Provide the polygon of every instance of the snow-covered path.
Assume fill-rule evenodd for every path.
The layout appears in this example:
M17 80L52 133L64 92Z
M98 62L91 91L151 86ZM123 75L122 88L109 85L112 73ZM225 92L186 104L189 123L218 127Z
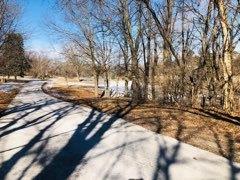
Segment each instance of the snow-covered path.
M211 153L180 142L174 139L153 133L141 127L127 122L123 120L108 116L89 108L74 105L70 103L60 101L45 94L41 90L42 81L32 81L26 85L12 103L7 111L5 116L0 119L0 179L73 179L89 180L114 179L145 179L143 180L157 179L240 179L240 165L230 162L226 159Z

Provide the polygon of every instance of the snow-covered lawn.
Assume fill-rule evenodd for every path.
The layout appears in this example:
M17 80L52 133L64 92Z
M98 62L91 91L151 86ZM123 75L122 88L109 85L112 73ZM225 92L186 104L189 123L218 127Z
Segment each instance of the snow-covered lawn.
M82 78L82 81L70 80L66 81L65 79L61 78L54 78L50 81L49 86L53 85L56 86L56 85L63 86L76 87L85 86L94 87L94 82L92 78ZM113 95L116 96L123 96L125 89L125 84L124 80L110 80L109 83L109 87L112 92L113 90ZM104 90L105 86L104 82L101 78L99 82L99 88ZM129 82L129 90L131 87L131 82Z
M20 83L8 82L10 83L6 83L0 84L0 92L10 93L12 90L20 88L23 84L24 83Z

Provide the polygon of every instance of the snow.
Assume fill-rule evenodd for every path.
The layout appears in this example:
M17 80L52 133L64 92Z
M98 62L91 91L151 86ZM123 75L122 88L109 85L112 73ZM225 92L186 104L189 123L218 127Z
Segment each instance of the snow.
M0 179L67 179L85 179L89 180L114 179L187 179L240 179L240 164L236 164L224 158L181 142L169 137L154 133L143 128L125 121L125 120L104 114L89 108L75 105L55 99L43 93L41 89L42 82L38 81L33 82L25 85L21 91L13 101L8 112L0 121L8 123L6 124L0 124L2 131L0 134Z
M0 84L0 92L10 93L12 90L17 89L22 85L22 83L18 83L8 82L10 83L6 83Z
M67 81L69 82L64 81L60 81L56 79L52 79L48 84L48 88L49 87L53 86L57 84L62 85L66 85L70 87L76 87L85 86L94 87L94 84L93 79L89 78L84 78L81 82L75 81ZM112 93L114 97L120 97L124 95L125 91L125 81L123 80L110 80L109 82L109 86L110 90L114 93ZM99 84L99 88L103 90L104 90L105 86L104 80L100 79ZM128 88L130 91L131 87L131 81L129 81Z

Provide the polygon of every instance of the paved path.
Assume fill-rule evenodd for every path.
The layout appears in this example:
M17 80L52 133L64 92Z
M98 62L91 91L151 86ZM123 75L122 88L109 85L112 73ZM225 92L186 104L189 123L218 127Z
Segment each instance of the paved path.
M156 134L136 125L134 125L123 120L108 116L86 107L76 106L69 103L60 101L45 94L41 91L42 81L33 81L26 85L12 103L5 116L0 119L0 179L67 179L95 180L108 179L142 179L146 180L155 179L218 179L240 179L240 166L229 161L224 158L183 143L171 138Z

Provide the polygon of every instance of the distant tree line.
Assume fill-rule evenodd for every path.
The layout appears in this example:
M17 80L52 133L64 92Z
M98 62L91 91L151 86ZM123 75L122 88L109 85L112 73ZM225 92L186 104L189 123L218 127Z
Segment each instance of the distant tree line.
M46 54L37 52L36 52L31 51L26 53L30 63L30 69L28 69L27 74L35 78L44 79L42 80L60 76L66 78L66 79L71 78L77 77L80 81L81 77L86 76L88 77L92 75L89 68L78 59L76 57L72 57L72 54L69 52L65 54L65 61L64 61L60 59L53 59L49 58Z

